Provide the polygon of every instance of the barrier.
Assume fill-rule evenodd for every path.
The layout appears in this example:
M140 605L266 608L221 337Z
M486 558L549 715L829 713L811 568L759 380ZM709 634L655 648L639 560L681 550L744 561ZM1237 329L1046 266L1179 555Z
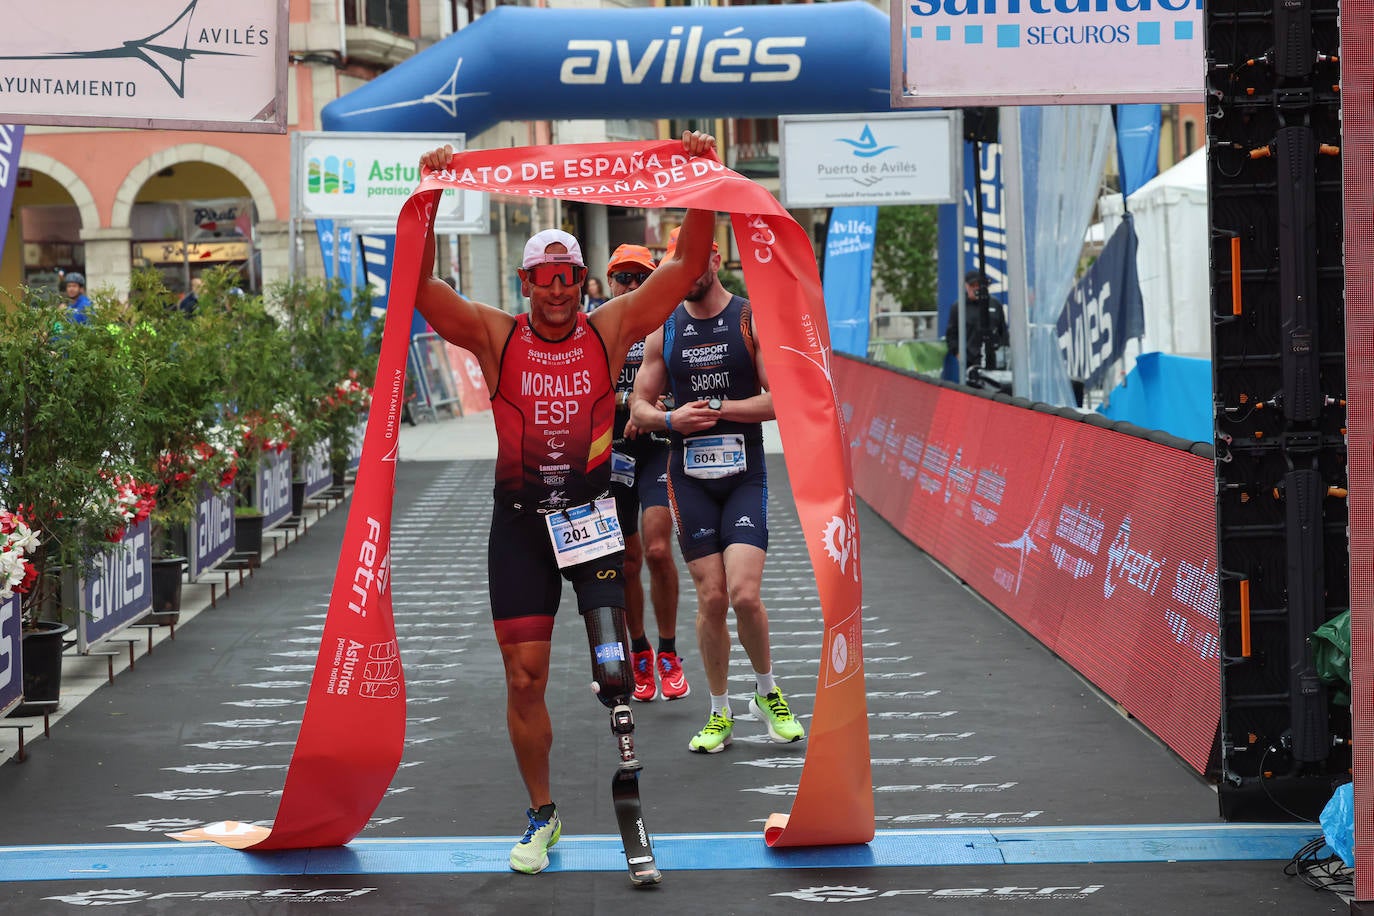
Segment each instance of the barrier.
M835 356L832 368L850 443L857 493L880 515L1107 694L1198 771L1205 772L1216 737L1220 705L1217 575L1212 457L1174 437L1062 409L929 381L857 359Z
M17 593L0 603L0 717L19 703L22 698L21 643L21 597Z
M410 343L410 365L414 370L412 377L415 383L420 408L427 411L433 420L437 420L437 408L456 404L455 414L462 416L461 398L452 377L443 340L437 333L427 332L413 336Z
M92 645L112 638L152 609L150 524L146 519L136 525L130 526L119 541L102 550L89 559L79 581L80 606L76 616L77 651L89 655Z

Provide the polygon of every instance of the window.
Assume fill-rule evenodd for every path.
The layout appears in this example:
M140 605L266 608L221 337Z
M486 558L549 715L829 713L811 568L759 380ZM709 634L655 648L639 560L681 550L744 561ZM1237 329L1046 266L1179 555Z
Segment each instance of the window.
M362 25L380 29L402 35L409 35L408 0L347 0L345 7L345 24L350 25Z

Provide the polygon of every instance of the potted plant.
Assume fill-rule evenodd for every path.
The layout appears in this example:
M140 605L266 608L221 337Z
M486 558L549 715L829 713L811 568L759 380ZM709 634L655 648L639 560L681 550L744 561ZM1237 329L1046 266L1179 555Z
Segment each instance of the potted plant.
M79 567L106 544L108 535L128 520L128 505L120 501L119 483L139 476L128 445L129 422L137 407L131 362L121 343L122 321L119 305L98 294L83 325L72 321L68 307L40 290L0 293L0 358L7 370L0 374L0 503L23 520L25 534L26 589L21 600L22 636L26 661L25 714L33 704L56 707L63 633L78 602L73 589L60 587L64 569L71 584ZM29 641L55 644L57 674L42 697L29 682L40 666L27 662Z
M156 507L151 516L153 583L153 611L149 622L172 624L179 618L182 577L187 561L186 532L207 490L229 486L233 482L236 454L220 421L227 383L227 350L235 340L233 315L219 304L227 295L229 279L216 270L206 273L199 307L189 315L176 307L176 295L167 290L158 271L138 271L131 280L130 307L122 337L134 373L140 407L131 420L131 445L146 474L157 482Z

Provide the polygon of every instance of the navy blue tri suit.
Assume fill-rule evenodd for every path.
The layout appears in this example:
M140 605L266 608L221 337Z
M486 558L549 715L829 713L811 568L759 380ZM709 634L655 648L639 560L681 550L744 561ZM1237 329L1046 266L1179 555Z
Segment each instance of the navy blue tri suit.
M722 420L708 429L685 436L673 433L668 476L669 497L682 554L688 562L717 553L734 542L767 549L767 477L761 424ZM664 357L669 387L677 406L704 399L741 400L761 393L754 360L755 347L749 300L733 295L726 308L712 318L694 319L681 304L664 324Z
M643 508L669 505L667 490L668 439L666 434L645 432L634 438L624 438L623 431L630 418L629 397L644 356L644 341L640 340L630 347L615 386L617 406L614 423L615 436L611 478L611 491L615 498L617 511L623 533L628 537L638 532L640 514Z

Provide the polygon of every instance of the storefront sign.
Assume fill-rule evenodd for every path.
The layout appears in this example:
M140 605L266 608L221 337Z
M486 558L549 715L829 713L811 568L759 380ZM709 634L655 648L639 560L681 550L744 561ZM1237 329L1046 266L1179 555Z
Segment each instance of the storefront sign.
M120 541L99 552L90 560L80 584L82 602L77 624L78 650L85 653L90 645L125 628L152 609L150 527L148 521L144 521L135 526L129 527Z
M20 595L16 593L0 604L0 715L4 714L20 702L22 694Z
M170 241L166 242L141 242L133 245L134 259L154 264L191 262L197 264L242 261L248 260L251 252L250 243L246 241L218 242L195 242Z
M781 198L786 207L829 207L851 205L894 205L950 203L956 200L955 171L958 137L955 111L932 111L859 117L823 116L780 117L781 160L780 164Z
M1204 47L1201 0L1159 0L1154 4L1132 0L1009 0L1004 5L991 0L891 0L893 108L956 106L1203 101Z
M262 454L258 468L255 488L256 506L263 514L263 529L268 529L289 517L291 509L291 496L292 460L291 449L280 452L267 451Z
M189 578L193 580L216 565L232 553L235 545L234 505L232 490L207 488L202 490L189 530L190 543L188 549Z
M0 35L0 121L30 124L286 133L287 19L289 0L98 0L66 0L59 8L40 13L29 0L0 0L0 20L14 26Z

